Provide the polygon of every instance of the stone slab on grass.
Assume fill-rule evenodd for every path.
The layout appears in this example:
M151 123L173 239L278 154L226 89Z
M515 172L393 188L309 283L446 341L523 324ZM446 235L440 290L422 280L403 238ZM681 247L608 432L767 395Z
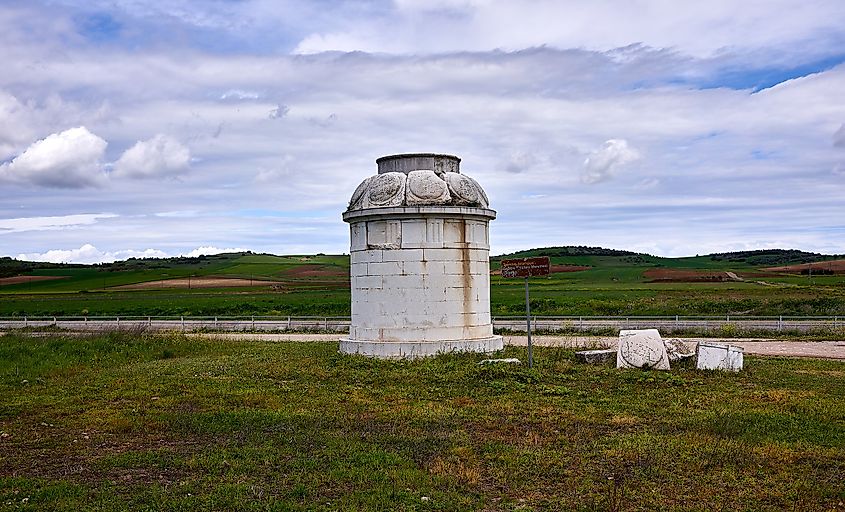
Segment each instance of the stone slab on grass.
M697 349L697 357L696 368L702 370L721 370L737 372L742 370L744 361L742 348L733 345L705 342L699 342Z
M583 363L600 365L610 363L616 360L617 356L617 349L602 349L600 350L588 350L575 352L576 360Z

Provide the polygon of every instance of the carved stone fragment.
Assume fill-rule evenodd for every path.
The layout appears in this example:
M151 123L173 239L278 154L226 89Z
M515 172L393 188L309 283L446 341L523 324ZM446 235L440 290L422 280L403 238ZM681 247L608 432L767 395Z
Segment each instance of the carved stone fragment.
M432 170L418 170L409 172L406 194L406 204L410 206L417 205L441 205L450 204L451 198L446 182L438 177Z
M448 186L452 199L452 204L460 206L480 206L482 202L482 197L480 189L476 182L467 176L452 172L444 174L444 179Z
M378 207L401 206L404 200L406 185L406 177L403 173L393 172L372 176L368 181L368 188L364 207Z
M352 210L359 209L363 208L363 202L365 198L365 194L368 193L370 183L373 177L369 177L364 180L355 190L351 198L348 206L348 210Z
M665 346L657 329L645 329L643 330L620 330L617 355L617 368L630 368L666 370L671 369Z

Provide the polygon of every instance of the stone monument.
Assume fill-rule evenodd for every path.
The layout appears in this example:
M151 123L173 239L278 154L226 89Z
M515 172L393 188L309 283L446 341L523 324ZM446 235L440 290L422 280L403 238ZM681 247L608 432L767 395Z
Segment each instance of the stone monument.
M403 154L377 158L378 174L365 179L354 192L342 219L351 225L350 259L352 318L349 336L340 341L340 352L383 358L424 357L451 351L491 352L503 348L502 336L494 336L490 311L489 250L488 224L497 214L489 208L487 195L476 181L460 172L460 158L451 155L429 154Z

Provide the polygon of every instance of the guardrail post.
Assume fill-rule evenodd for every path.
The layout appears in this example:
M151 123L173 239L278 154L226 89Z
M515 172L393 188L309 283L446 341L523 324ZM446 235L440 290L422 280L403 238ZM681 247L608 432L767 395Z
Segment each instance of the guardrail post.
M779 316L778 325L778 331L781 331L783 326L783 316L781 315Z
M148 316L148 326L151 327L151 317Z
M324 330L327 331L328 331L328 318L326 317L324 317Z
M116 317L116 325L119 330L120 327L120 321L119 317Z
M252 326L253 327L251 327L254 332L255 328L255 318L253 315L251 318Z
M55 316L53 318L53 325L56 326L57 326L57 320Z
M579 315L579 330L583 330L583 317L580 317Z
M287 318L287 325L286 330L290 330L291 328L291 318L289 315Z
M25 315L24 320L24 326L25 328L28 327L28 319Z
M184 316L181 316L180 319L181 329L184 333L185 328L184 321Z
M215 315L214 320L214 327L216 330L218 323L218 319Z
M675 315L675 329L678 329L679 327L679 316L677 315Z

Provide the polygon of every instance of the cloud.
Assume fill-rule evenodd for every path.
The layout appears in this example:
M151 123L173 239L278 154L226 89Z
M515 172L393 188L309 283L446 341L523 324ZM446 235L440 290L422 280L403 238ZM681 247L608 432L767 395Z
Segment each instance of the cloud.
M133 258L160 258L167 257L167 254L162 251L153 249L148 249L141 251L131 249L114 251L115 252L101 251L91 244L86 244L76 249L63 250L57 249L53 250L49 250L43 253L38 253L18 254L17 260L34 261L39 261L57 263L78 263L83 264L106 263Z
M19 218L0 219L0 235L5 234L32 231L59 230L95 224L101 219L107 219L119 217L118 215L107 213L98 213L96 214L79 214L60 216Z
M532 47L577 48L606 51L638 43L655 48L672 49L688 55L706 58L723 55L729 51L746 54L761 50L773 58L789 59L797 54L834 55L839 54L843 37L837 22L845 17L845 7L836 1L812 0L812 8L798 10L791 0L750 1L739 4L730 0L715 0L702 4L692 3L670 8L663 2L650 1L620 4L611 0L602 0L585 3L539 0L527 4L510 0L469 1L451 0L424 2L417 0L397 0L389 11L376 16L369 12L346 16L343 22L321 27L304 38L295 49L295 53L314 53L324 51L359 51L409 54L504 50L509 51ZM438 27L438 37L427 37L430 27ZM813 39L818 46L810 49L800 44Z
M20 155L7 164L0 165L0 179L12 182L25 183L48 187L65 188L80 188L101 185L104 177L101 162L107 146L107 142L83 126L53 134L32 144Z
M288 115L290 109L287 105L278 104L271 110L268 116L271 119L279 119L283 118Z
M41 253L22 253L17 255L17 260L50 262L55 263L76 263L83 264L106 263L134 258L167 258L173 256L161 250L149 248L144 250L126 249L111 251L103 251L98 249L93 245L87 243L76 249L54 249ZM197 257L203 255L213 255L222 253L245 252L244 248L219 248L211 246L203 246L179 255L185 257Z
M590 184L594 184L608 180L613 177L616 171L623 166L640 158L639 153L634 149L629 147L627 141L623 139L610 139L605 142L602 148L591 153L585 160L583 166L583 171L581 177L583 183Z
M833 143L834 147L841 148L845 148L845 122L839 128L833 135Z
M240 248L219 248L212 246L202 246L191 251L187 253L183 253L182 256L187 257L196 257L204 255L212 255L224 253L244 252L248 249Z
M138 142L133 146L125 151L114 165L112 175L118 177L124 176L135 179L151 179L169 176L175 176L185 173L189 168L191 154L188 148L175 139L166 135L159 134L148 140Z

